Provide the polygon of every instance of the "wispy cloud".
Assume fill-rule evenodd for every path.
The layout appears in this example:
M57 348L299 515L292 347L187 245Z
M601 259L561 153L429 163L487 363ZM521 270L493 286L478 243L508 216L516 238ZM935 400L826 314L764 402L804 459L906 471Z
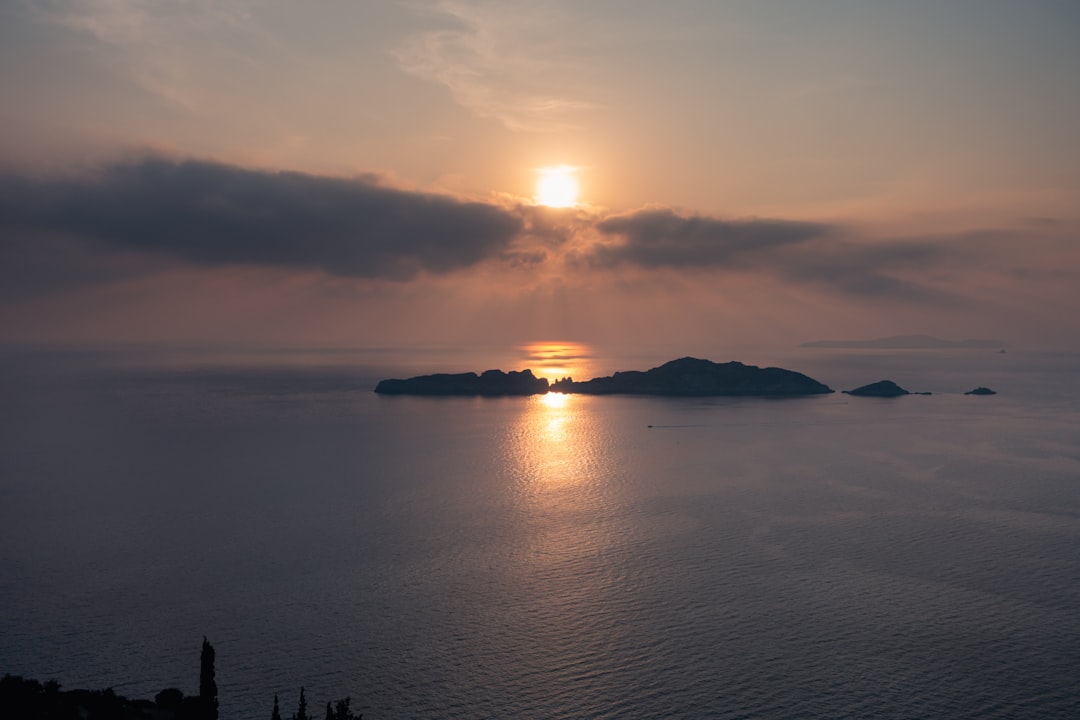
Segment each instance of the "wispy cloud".
M249 62L244 50L245 42L263 37L252 22L252 13L262 0L186 0L174 2L153 2L149 0L46 0L29 7L41 21L55 23L94 40L106 51L105 61L119 75L126 77L144 90L176 106L192 111L201 110L204 77L200 65L211 57L234 62Z
M439 0L417 7L434 19L450 26L415 34L398 48L396 56L403 70L446 87L457 103L479 116L498 120L512 130L541 132L561 129L572 123L574 114L594 105L574 92L572 80L582 69L567 58L566 47L558 47L556 23L550 6L516 2L470 2L466 0Z

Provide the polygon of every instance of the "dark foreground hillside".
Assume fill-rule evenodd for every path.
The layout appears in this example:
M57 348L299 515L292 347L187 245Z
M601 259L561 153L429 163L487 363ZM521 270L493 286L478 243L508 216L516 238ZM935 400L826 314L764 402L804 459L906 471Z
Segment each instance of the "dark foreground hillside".
M218 702L214 663L214 649L204 637L200 662L199 695L187 696L178 688L167 688L157 693L154 700L130 699L116 693L110 688L102 690L62 690L60 684L53 680L42 683L36 680L5 674L0 681L0 718L7 720L218 720ZM297 711L290 716L292 720L313 720L319 716L330 720L362 720L362 715L353 715L348 697L326 705L325 716L308 711L305 693L302 687ZM282 720L276 694L271 706L269 702L266 708L252 708L252 715L268 714L272 720Z

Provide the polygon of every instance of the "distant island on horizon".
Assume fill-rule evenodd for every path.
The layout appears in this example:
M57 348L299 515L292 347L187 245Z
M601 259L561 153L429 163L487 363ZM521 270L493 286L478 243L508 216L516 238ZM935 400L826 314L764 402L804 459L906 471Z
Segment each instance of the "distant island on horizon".
M469 395L498 396L543 394L549 392L598 395L609 394L626 394L676 396L799 396L833 393L831 388L801 373L775 367L763 368L738 362L717 363L703 359L684 357L645 371L626 371L585 381L576 381L569 377L549 383L548 379L535 377L530 370L505 373L500 370L489 370L479 375L472 373L424 375L408 379L389 379L380 381L375 388L375 393L393 395Z
M461 373L440 373L404 379L386 379L379 382L374 391L380 394L397 395L402 394L423 395L470 396L474 395L489 396L506 396L544 394L549 391L549 380L535 377L530 369L519 371L504 372L500 370L488 370L479 375L473 372Z
M802 373L775 367L762 368L735 361L720 363L692 357L682 357L646 371L624 371L584 381L575 381L571 376L553 381L535 376L530 369L506 372L495 369L480 373L439 373L403 379L385 379L378 382L373 392L382 395L456 396L500 397L541 395L550 392L569 394L604 395L645 395L679 397L727 396L732 397L793 397L830 394L834 392L832 388ZM852 396L875 397L896 397L904 395L931 395L931 392L909 392L888 379L842 392ZM994 391L984 387L978 387L964 395L995 395Z
M799 346L806 348L855 349L1005 349L1011 345L995 339L970 339L959 341L950 341L927 335L916 334L891 336L869 340L821 340L803 343Z

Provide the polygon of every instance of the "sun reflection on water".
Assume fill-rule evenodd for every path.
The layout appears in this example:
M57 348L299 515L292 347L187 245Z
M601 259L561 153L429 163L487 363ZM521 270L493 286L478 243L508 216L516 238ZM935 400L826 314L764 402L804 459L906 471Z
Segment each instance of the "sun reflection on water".
M511 436L510 454L519 491L534 500L564 503L568 501L580 502L583 498L579 495L593 493L597 479L596 461L603 451L587 413L582 413L582 404L592 399L581 396L558 393L531 396Z
M620 480L621 467L609 416L604 411L605 399L582 395L550 393L529 397L507 437L507 471L511 480L515 520L513 541L520 563L513 569L511 582L518 583L530 600L529 612L522 613L521 633L527 637L546 637L552 622L610 625L604 641L618 641L621 630L611 611L626 594L631 576L624 569L625 545L635 532L627 526L626 496ZM576 644L577 633L572 631L566 636L572 640L549 647L552 657L569 664L589 650Z
M550 392L541 396L540 395L541 403L549 408L556 409L564 408L567 406L570 396L564 393Z
M552 519L564 512L578 518L580 513L593 514L608 492L611 476L604 425L598 422L596 414L587 410L597 400L589 396L549 392L527 398L522 412L508 437L507 453L508 469L515 481L515 491L530 515ZM582 342L534 342L518 349L527 357L527 365L535 375L553 380L567 377L588 378L595 362L592 349ZM555 536L548 535L545 545L550 545ZM564 550L577 546L578 541L572 541Z
M562 393L549 393L539 396L540 403L545 409L544 413L546 416L542 422L543 426L543 439L548 442L554 442L561 443L567 440L566 426L570 417L568 410L570 395Z
M616 618L620 598L627 596L629 574L622 570L623 547L629 534L625 524L625 497L619 488L617 454L612 451L612 431L608 416L597 410L604 400L585 395L550 393L528 397L506 434L505 472L512 485L514 523L509 543L515 550L515 562L508 566L505 582L525 598L523 610L515 615L515 635L543 645L544 654L557 666L578 666L595 651L588 643L580 641L590 627L604 626L603 643L623 642L626 632ZM552 627L559 627L567 632L553 637Z

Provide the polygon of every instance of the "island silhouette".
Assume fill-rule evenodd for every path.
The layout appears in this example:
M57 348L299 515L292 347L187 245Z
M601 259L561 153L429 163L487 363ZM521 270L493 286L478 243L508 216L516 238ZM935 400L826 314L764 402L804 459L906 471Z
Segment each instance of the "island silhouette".
M454 374L443 373L413 377L408 379L388 379L380 381L375 388L375 393L394 395L399 395L496 396L546 394L549 390L548 379L535 377L530 369L520 371L504 372L500 370L488 370L479 375L473 372Z
M394 395L471 395L494 396L543 394L549 392L598 395L605 394L624 394L678 396L801 396L833 393L831 388L801 373L774 367L762 368L737 362L717 363L703 359L683 357L646 371L626 371L579 382L568 377L549 383L547 379L535 377L530 370L505 373L500 370L490 370L478 375L474 373L425 375L406 379L388 379L380 381L375 388L376 393Z
M845 394L866 397L897 397L912 394L911 392L901 387L891 380L883 380L850 390L841 391Z

